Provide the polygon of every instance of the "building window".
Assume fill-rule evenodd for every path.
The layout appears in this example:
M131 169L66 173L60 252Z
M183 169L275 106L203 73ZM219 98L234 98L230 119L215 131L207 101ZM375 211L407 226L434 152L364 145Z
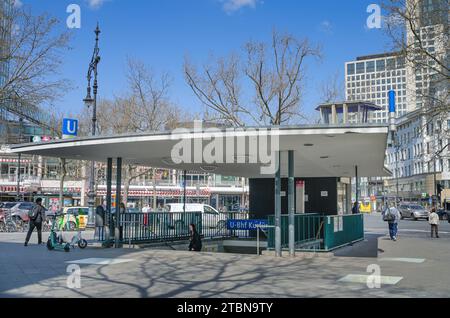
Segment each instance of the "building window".
M359 63L356 63L356 72L357 74L361 74L365 72L365 63L363 62Z
M350 75L354 75L355 73L355 64L351 63L353 64L348 64L347 67L347 74Z
M376 61L376 71L378 72L385 71L385 60L380 60Z
M393 58L389 59L387 61L387 70L394 70L396 66L395 59Z
M375 71L375 63L374 61L370 61L366 63L366 71L367 73L371 73Z

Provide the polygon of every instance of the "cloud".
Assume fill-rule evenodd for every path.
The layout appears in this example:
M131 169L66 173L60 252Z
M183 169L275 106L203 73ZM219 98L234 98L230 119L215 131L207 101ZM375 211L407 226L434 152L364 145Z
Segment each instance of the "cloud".
M106 1L109 1L107 0L87 0L88 4L91 9L97 9L101 7Z
M260 1L261 0L220 0L223 4L223 10L228 13L231 13L239 10L246 7L249 7L254 9Z
M333 26L331 22L327 20L323 20L325 21L322 21L319 27L320 31L325 33L328 34L332 34L333 32Z

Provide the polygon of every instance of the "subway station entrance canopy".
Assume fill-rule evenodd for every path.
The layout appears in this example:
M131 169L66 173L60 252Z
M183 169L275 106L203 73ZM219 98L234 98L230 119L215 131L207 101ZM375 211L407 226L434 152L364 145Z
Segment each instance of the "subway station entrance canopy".
M80 160L91 160L99 162L106 162L108 158L122 158L124 164L133 164L152 167L215 173L228 176L237 176L251 178L261 178L274 177L261 169L268 166L267 157L271 149L279 150L281 154L281 176L287 176L287 151L294 151L295 177L354 177L358 166L358 177L389 176L390 172L384 166L388 134L388 126L367 125L361 126L309 126L265 127L238 129L189 129L154 133L78 138L12 146L12 152L33 155Z

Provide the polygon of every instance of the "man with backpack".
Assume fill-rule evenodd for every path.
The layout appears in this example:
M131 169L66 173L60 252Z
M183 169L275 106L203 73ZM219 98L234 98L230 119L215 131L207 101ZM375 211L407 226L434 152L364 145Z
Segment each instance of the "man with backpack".
M33 232L35 227L37 229L38 237L38 244L42 244L42 222L44 221L45 215L45 209L42 205L42 198L38 198L37 197L35 206L30 210L29 215L30 220L29 221L29 229L26 238L24 246L28 246L28 243Z
M389 228L389 232L391 240L396 241L397 241L398 223L401 218L401 217L400 213L396 207L396 203L392 202L389 207L386 208L383 213L383 220L387 222L388 222Z

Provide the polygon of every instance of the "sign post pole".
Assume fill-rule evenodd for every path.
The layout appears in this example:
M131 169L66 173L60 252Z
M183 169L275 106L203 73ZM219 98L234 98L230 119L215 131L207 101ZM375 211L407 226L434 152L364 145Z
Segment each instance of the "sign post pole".
M288 184L288 199L289 221L289 253L291 257L295 256L295 210L294 185L295 187L294 163L294 151L288 151L288 179L289 177Z
M277 257L282 257L281 240L281 175L280 162L281 157L279 151L276 155L276 164L275 187L275 253Z

